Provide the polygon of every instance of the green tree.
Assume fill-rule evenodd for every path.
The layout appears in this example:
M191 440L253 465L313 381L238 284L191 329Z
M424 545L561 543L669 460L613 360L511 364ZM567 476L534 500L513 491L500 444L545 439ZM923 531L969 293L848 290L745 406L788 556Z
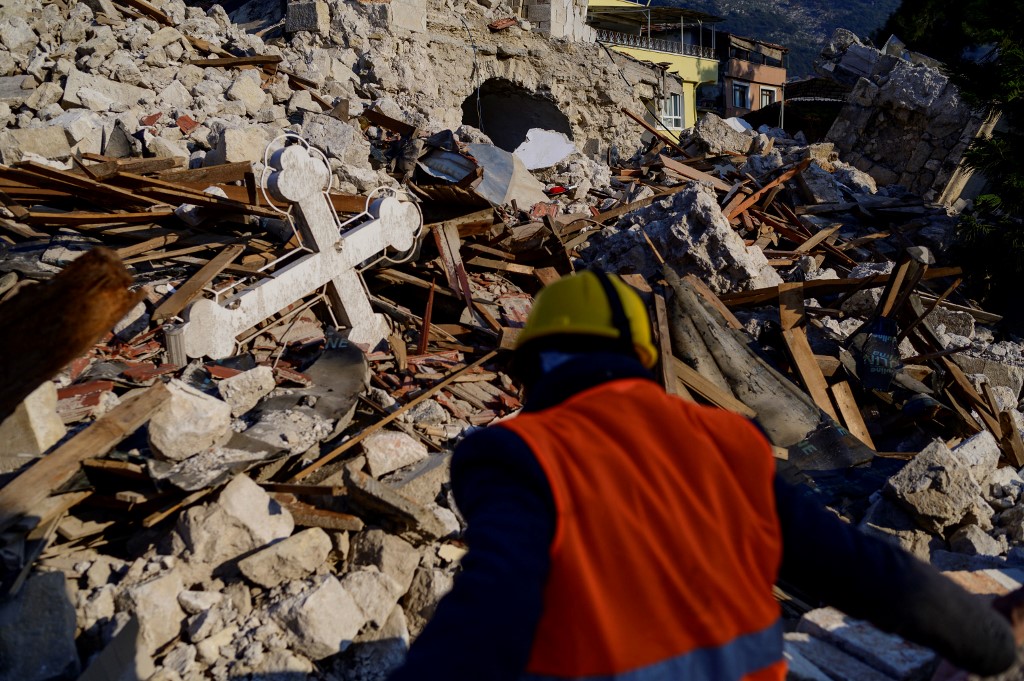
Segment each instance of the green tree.
M1001 116L1001 122L991 137L977 139L965 155L968 165L984 174L988 182L988 192L978 198L974 210L961 219L958 234L959 253L975 291L989 306L1024 318L1024 306L1019 305L1017 290L1024 278L1024 110L1024 0L905 0L874 38L883 41L891 34L897 35L913 49L943 61L950 77L959 87L965 100L982 114Z

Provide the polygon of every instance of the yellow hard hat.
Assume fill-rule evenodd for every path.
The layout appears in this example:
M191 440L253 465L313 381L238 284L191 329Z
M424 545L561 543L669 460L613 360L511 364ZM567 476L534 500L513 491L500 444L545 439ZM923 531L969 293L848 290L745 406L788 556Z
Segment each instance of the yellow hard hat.
M543 288L537 296L525 325L516 341L516 350L537 339L559 335L588 335L622 341L632 346L645 368L652 368L657 362L657 351L652 341L650 324L645 305L637 292L617 276L591 270L587 270L558 280Z

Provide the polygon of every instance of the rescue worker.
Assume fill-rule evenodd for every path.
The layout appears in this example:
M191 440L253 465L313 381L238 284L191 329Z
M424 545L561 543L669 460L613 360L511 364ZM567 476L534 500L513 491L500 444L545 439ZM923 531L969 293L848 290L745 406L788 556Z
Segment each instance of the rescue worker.
M513 367L526 389L525 407L519 416L467 436L451 460L453 493L467 524L468 551L454 585L390 681L482 681L566 679L650 681L780 681L786 677L780 608L771 593L777 577L843 611L931 648L961 668L987 675L1008 669L1015 657L1015 633L1005 616L900 549L857 532L777 478L770 444L752 422L726 411L697 405L668 395L649 373L657 357L645 308L639 295L617 277L589 270L554 282L540 293L517 343Z

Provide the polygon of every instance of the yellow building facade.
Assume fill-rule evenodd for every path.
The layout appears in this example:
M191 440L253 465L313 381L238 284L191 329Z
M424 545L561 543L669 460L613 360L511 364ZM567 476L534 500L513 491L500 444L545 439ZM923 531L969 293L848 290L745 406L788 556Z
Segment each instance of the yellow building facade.
M670 130L675 131L693 126L697 120L696 90L699 85L718 82L719 63L715 56L714 31L710 26L722 19L707 14L680 8L649 6L627 0L590 0L587 21L597 32L597 40L612 49L639 61L650 62L664 68L668 73L678 76L682 82L682 95L671 95L659 104L661 123ZM712 44L704 45L705 37Z

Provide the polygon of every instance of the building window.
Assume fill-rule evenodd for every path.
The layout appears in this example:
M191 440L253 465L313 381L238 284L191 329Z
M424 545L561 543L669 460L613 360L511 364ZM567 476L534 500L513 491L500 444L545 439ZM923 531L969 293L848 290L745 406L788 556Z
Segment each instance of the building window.
M662 122L668 129L683 129L682 103L682 94L671 94L662 100Z
M774 88L761 88L761 101L760 105L762 109L769 106L775 102L776 92Z
M734 108L749 108L749 85L747 84L733 83L733 94L732 99Z

